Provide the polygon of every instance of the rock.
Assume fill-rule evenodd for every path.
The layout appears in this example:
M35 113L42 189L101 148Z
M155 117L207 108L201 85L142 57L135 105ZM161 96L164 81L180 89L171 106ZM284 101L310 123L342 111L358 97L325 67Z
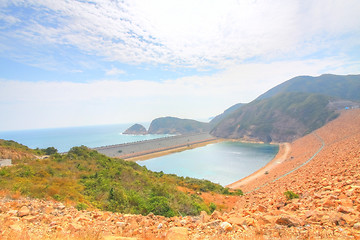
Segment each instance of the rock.
M65 205L64 205L61 203L60 203L55 207L60 210L64 210L65 209Z
M124 222L116 222L116 226L122 228L126 226L126 223Z
M354 224L353 227L354 229L359 230L360 230L360 222L358 222Z
M257 210L261 212L266 212L267 210L267 208L266 207L262 205L258 205L258 206Z
M205 223L209 221L210 217L210 215L209 217L205 211L201 211L200 214L200 221L203 223Z
M82 227L80 224L75 223L71 223L68 225L68 229L72 232L75 232L80 230Z
M209 227L207 226L212 227L216 227L220 225L221 224L221 220L216 220L205 224L205 227Z
M237 217L231 217L226 221L232 224L233 225L246 225L246 220L245 218Z
M24 215L23 220L25 220L32 223L36 221L37 221L37 216L25 216Z
M352 209L350 208L345 207L340 205L339 207L338 205L337 211L343 213L347 214L352 212Z
M129 128L125 131L124 130L123 134L140 135L146 135L147 133L147 131L145 127L140 124L135 124Z
M157 227L157 229L161 229L163 226L163 224L161 222Z
M220 225L220 226L223 230L227 232L227 231L231 231L232 229L232 225L228 222L222 222Z
M220 212L215 210L211 215L211 219L220 219L218 218L222 215L221 214Z
M20 208L17 214L20 218L21 217L26 216L30 214L30 211L28 207L24 206Z
M20 232L22 231L22 229L18 224L14 224L9 226L11 230L12 229L13 231Z
M292 216L282 216L278 218L275 223L280 225L284 225L290 227L294 226L295 227L300 225L300 220Z
M171 228L170 228L166 235L165 240L187 240L188 238L188 232L187 228L181 227L173 227Z

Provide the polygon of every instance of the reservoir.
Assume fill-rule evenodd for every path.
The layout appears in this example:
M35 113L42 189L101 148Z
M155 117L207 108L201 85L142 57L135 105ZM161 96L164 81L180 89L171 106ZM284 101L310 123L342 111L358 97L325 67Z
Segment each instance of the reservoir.
M275 157L279 149L278 145L262 144L233 142L225 142L210 144L206 146L171 154L148 160L136 162L139 164L146 167L150 170L159 172L160 171L170 174L174 174L185 177L190 177L202 179L206 179L225 186L251 174L264 166Z

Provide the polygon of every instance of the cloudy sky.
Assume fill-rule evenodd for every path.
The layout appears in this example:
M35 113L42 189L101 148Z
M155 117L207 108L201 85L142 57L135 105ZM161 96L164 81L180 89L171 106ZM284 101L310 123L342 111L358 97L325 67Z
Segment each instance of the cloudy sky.
M360 0L273 0L217 0L128 0L121 1L99 0L88 1L82 0L0 0L0 130L7 130L140 122L151 121L155 117L168 116L198 119L207 119L222 112L235 103L252 101L260 94L278 84L298 75L318 76L324 73L345 74L360 74Z

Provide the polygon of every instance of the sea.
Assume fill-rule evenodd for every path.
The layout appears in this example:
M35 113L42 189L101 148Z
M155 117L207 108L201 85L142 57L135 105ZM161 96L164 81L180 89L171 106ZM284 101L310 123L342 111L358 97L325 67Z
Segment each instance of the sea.
M219 143L211 144L205 146L144 161L139 161L138 164L145 166L150 170L155 171L163 171L164 173L175 174L180 176L206 179L225 186L238 180L254 172L267 164L270 160L274 158L278 151L278 145L245 143L228 141ZM127 135L121 134L133 124L118 124L116 125L90 126L61 128L9 131L4 131L0 132L0 139L13 140L34 149L39 148L55 147L60 152L68 152L72 147L84 145L91 148L109 145L147 140L169 136L170 135ZM142 123L146 128L149 123Z
M275 157L279 149L278 145L235 142L230 141L228 142L223 142L206 145L206 146L167 155L144 161L139 161L138 164L145 166L150 170L155 171L162 171L169 174L175 174L179 176L210 180L223 186L233 183L251 174L264 166Z

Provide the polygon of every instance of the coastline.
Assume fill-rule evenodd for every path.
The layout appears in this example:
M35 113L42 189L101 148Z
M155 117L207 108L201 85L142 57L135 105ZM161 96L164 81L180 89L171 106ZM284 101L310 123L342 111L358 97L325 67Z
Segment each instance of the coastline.
M233 189L238 189L256 179L262 175L266 174L266 172L268 172L275 167L285 161L289 154L291 150L291 146L290 143L280 143L279 146L279 150L276 156L268 163L263 167L259 169L253 173L237 181L226 186L227 187Z
M205 146L211 144L223 142L223 141L227 141L227 139L213 139L215 140L205 141L207 142L195 143L191 144L188 146L182 146L168 150L159 150L159 151L134 157L127 158L124 160L129 161L133 161L133 162L149 160L150 159L159 157L167 155L174 153L180 152L197 148Z

